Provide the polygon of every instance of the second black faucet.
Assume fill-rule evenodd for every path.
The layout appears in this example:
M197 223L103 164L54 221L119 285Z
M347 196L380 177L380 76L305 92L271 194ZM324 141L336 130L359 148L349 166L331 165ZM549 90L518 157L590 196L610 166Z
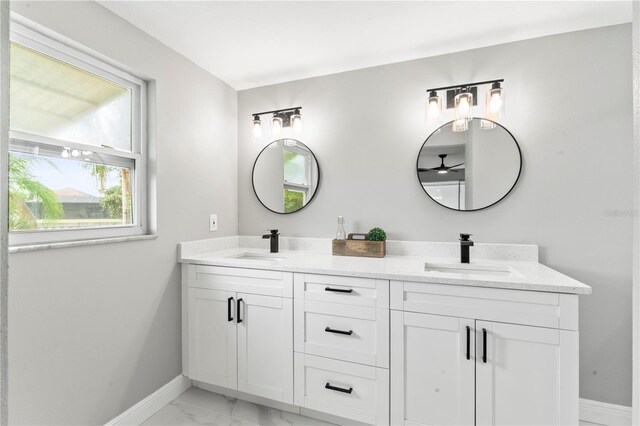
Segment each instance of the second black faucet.
M474 246L474 242L473 241L469 239L472 234L468 234L462 233L460 234L461 256L461 263L465 263L468 264L469 262L469 247Z
M264 239L269 239L270 241L270 252L273 253L278 253L279 249L279 234L277 229L271 229L273 230L269 230L271 234L266 234L261 237Z

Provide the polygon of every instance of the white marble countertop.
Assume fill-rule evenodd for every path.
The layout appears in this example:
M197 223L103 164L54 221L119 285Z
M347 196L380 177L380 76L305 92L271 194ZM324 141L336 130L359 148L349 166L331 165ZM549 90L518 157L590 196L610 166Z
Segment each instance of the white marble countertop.
M206 250L206 245L199 244L206 251L179 248L178 262L185 263L255 269L362 277L393 280L484 287L575 294L591 294L591 287L535 261L474 259L472 253L470 265L462 265L457 258L417 255L388 255L383 258L370 258L334 256L326 252L303 250L281 250L276 259L269 259L269 250L247 247L228 247L236 244L219 244L220 250ZM425 270L425 262L435 267L470 268L478 268L477 270L440 272ZM242 259L237 257L248 253L267 257L263 258Z

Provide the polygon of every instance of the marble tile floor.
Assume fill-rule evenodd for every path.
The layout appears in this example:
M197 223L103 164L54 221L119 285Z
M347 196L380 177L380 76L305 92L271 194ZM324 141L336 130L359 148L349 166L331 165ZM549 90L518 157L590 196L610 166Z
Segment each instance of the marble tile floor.
M145 421L142 425L173 426L212 425L224 425L243 426L247 425L280 426L298 425L305 426L332 426L331 424L307 417L275 409L209 392L192 386L185 392Z
M310 426L331 426L331 424L307 417L275 409L209 392L195 387L192 387L145 421L142 425L174 426L211 425L248 426L252 425L271 426L287 426L291 425ZM594 423L581 421L579 426L601 426Z

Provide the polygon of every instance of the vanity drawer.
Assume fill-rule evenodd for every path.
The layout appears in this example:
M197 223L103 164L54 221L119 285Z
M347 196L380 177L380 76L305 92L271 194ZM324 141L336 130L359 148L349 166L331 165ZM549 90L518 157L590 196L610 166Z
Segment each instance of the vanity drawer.
M389 308L389 281L365 278L297 273L294 275L294 290L295 298L327 302L339 304L345 304L370 307Z
M389 368L389 309L374 308L315 301L311 300L295 299L294 349L298 352L365 364Z
M369 424L389 424L389 370L314 356L295 353L295 370L294 403L299 406L315 410Z
M293 297L293 273L289 272L214 266L185 264L183 268L183 282L187 282L189 287L195 287L216 290L222 290L270 296Z
M567 294L505 289L425 283L391 281L391 309L493 321L570 330L578 330L578 296L574 294Z

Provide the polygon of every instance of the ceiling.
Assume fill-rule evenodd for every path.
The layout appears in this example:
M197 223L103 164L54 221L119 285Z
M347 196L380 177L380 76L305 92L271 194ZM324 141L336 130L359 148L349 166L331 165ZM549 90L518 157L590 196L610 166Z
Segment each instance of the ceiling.
M419 58L554 34L631 22L631 1L331 1L104 1L100 3L238 90Z

